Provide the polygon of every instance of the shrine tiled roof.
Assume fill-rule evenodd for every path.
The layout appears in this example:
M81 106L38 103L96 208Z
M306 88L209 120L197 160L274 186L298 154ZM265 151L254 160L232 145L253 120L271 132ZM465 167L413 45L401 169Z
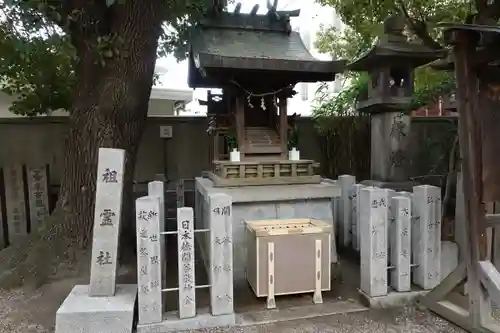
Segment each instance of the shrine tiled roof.
M205 21L199 26L198 33L192 39L190 45L190 57L194 65L198 70L209 69L220 69L238 71L283 72L293 73L299 81L305 82L310 81L333 81L335 74L344 71L345 61L325 61L319 60L312 56L303 42L299 33L291 30L289 23L289 18L272 19L267 15L260 15L225 13L220 13L218 18Z

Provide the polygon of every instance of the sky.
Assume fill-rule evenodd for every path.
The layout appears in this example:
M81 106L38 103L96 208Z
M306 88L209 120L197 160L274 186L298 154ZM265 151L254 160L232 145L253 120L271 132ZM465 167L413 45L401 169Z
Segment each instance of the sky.
M307 27L317 30L320 24L330 24L333 19L333 12L330 8L324 9L313 0L280 0L278 3L278 10L288 10L301 9L301 15L297 18L293 18L291 23L293 28L297 27L303 29ZM176 59L172 56L168 56L157 60L157 65L166 69L167 73L160 76L160 81L156 87L166 88L188 89L187 80L187 73L188 67L186 61L178 63ZM260 5L259 14L265 14L267 11L267 1L259 0L239 0L242 4L241 12L248 13L257 2ZM318 58L329 59L328 55L323 55L313 52L313 55ZM234 8L234 4L229 7L230 11Z

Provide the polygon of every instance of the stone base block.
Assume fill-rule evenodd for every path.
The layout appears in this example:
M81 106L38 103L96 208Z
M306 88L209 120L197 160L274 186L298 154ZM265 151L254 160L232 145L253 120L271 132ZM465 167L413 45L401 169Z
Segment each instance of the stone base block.
M413 291L405 292L396 292L390 291L387 295L374 297L369 296L361 290L358 290L362 304L371 308L388 308L405 306L415 302L421 297L426 295L430 291L424 290Z
M88 297L88 291L89 287L86 285L76 285L65 300L56 313L56 333L131 333L133 329L134 319L134 312L137 294L137 285L117 285L115 296L107 297Z
M153 324L141 324L137 325L137 333L162 333L175 332L199 329L219 327L233 327L236 323L236 317L234 313L225 315L213 316L208 309L201 309L194 318L179 319L177 312L166 313L162 322Z
M441 270L440 277L442 281L458 266L459 260L459 249L457 244L453 242L447 241L442 241L441 244L441 260L440 258Z
M415 186L415 183L410 181L399 182L395 182L371 180L366 180L361 182L362 185L375 187L387 189L391 189L397 191L403 191L412 192L413 190L413 186Z

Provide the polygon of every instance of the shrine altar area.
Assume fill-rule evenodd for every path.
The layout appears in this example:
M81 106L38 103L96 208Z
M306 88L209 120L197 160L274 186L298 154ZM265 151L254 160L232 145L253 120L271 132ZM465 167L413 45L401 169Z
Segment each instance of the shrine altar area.
M247 285L247 280L245 276L247 257L245 221L276 219L297 219L304 218L321 220L333 226L334 222L333 215L333 199L340 197L341 189L337 183L328 179L324 179L318 184L294 185L279 185L223 188L214 186L210 179L200 177L195 179L195 229L211 229L208 224L210 220L205 216L209 213L208 204L209 197L214 194L226 194L232 198L231 214L232 218L233 273L234 285ZM207 251L209 244L206 234L199 234L197 239L200 245L202 259L206 269L210 271L209 255ZM331 263L337 263L337 253L334 238L331 249Z

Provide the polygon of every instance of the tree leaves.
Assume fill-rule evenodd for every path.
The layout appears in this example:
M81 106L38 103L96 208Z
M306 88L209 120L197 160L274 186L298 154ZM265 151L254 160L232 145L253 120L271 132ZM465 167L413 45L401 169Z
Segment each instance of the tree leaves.
M427 38L426 42L430 44L439 43L441 39L441 31L434 28L436 23L444 21L451 22L463 22L470 11L469 1L463 0L452 1L444 0L317 0L319 4L332 6L347 26L343 29L337 29L329 27L322 27L315 44L320 51L329 53L335 58L341 58L352 60L371 47L372 44L382 32L383 21L390 15L400 13L406 16L407 25L412 29L407 30L410 41L420 43ZM452 73L440 72L424 67L416 70L415 77L415 93L412 108L416 108L426 104L437 95L454 88L454 79ZM351 79L342 92L336 96L323 97L321 106L316 111L317 116L324 116L351 111L358 92L366 87L367 81L356 73L347 73L347 77Z
M41 0L4 0L0 5L0 77L1 81L0 90L17 98L10 110L18 114L31 116L48 113L58 109L70 109L72 92L77 79L73 69L74 64L78 61L74 47L67 35L69 24L76 25L84 24L86 12L80 9L71 10L65 13L60 5L64 2ZM186 56L187 48L187 39L193 26L201 17L209 1L203 0L155 0L166 2L165 27L158 50L158 55L163 56L167 53L174 53L180 60ZM124 57L129 56L117 35L110 34L100 36L93 47L99 54L99 62L103 65L114 57ZM128 1L143 1L141 0L107 0L102 2L107 10L116 10L115 6L126 5ZM77 3L71 0L63 3ZM149 22L143 22L146 26Z

